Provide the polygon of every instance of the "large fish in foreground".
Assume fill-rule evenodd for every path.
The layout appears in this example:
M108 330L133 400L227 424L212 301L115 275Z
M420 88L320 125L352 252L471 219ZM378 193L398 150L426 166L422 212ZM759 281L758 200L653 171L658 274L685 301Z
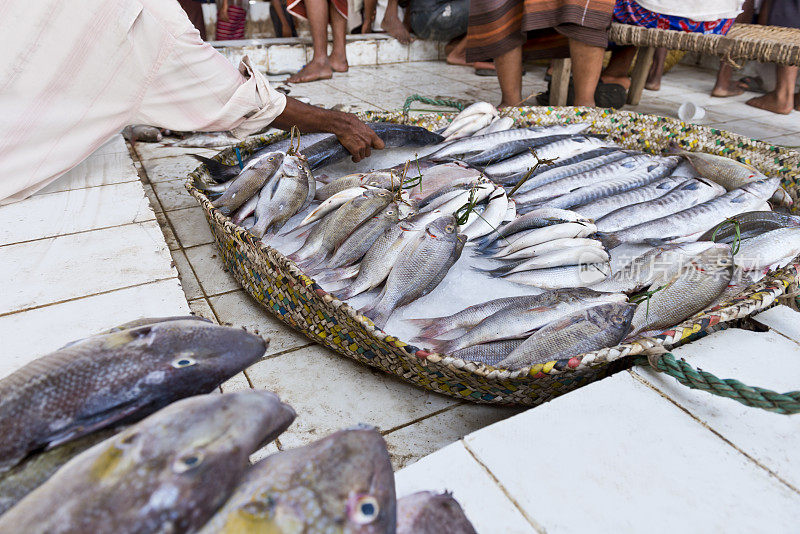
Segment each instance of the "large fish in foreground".
M0 381L0 473L11 468L32 452L64 443L109 426L141 418L178 399L211 391L226 380L258 360L266 351L266 342L259 337L236 328L218 326L204 321L190 318L153 323L84 339L36 360Z
M441 494L429 491L420 491L397 500L397 534L476 534L475 530L459 504L450 493L445 492Z
M273 454L254 465L225 504L200 532L204 534L232 534L261 532L275 534L314 533L381 534L395 532L396 521L394 476L384 440L374 428L358 427L340 431L306 446Z
M636 306L624 303L610 303L579 311L547 325L537 331L503 360L495 365L500 368L517 369L539 363L567 358L618 344L629 330Z
M225 501L250 467L249 456L265 444L275 439L294 420L295 412L272 393L250 391L223 395L209 394L179 401L77 456L56 472L51 479L30 494L0 518L0 533L57 534L167 532L175 534L194 531L202 526Z

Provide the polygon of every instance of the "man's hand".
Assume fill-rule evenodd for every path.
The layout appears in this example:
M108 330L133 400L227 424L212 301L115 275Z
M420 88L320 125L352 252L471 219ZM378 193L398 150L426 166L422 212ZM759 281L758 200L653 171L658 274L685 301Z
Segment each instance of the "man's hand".
M219 10L218 16L219 20L226 21L224 22L229 22L228 11L228 2L224 1L221 6Z
M338 140L352 155L352 159L355 163L371 155L372 148L379 149L383 149L385 144L370 127L361 121L354 115L347 113L338 113L342 117L335 122L331 132L336 135Z

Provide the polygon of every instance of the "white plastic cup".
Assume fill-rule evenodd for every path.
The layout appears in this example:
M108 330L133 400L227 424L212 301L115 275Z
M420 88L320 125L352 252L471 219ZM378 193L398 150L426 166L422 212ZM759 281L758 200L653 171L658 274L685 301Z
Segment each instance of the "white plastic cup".
M705 115L705 109L691 102L685 102L679 106L678 113L677 113L680 120L686 122L693 122L702 119Z

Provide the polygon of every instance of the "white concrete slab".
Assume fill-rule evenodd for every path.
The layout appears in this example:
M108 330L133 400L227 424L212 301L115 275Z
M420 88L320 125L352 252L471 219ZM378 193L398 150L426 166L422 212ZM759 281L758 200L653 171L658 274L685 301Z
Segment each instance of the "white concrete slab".
M0 271L9 282L0 294L0 315L62 301L164 279L177 277L177 271L170 265L172 261L162 233L157 223L153 221L40 240L3 247L0 256Z
M800 523L800 496L663 397L625 371L466 437L463 443L488 468L515 501L549 533L584 532L760 532L793 532ZM449 467L454 474L463 468L460 464Z
M796 488L800 488L800 429L800 417L783 415L745 406L732 400L687 388L668 375L655 372L648 368L637 368L635 372L639 374L690 413L748 455ZM779 392L797 391L800 387L800 345L775 332L754 332L738 329L728 329L672 351L676 358L684 358L695 367L710 372L721 379L734 378L747 385L767 388Z
M2 342L0 349L0 379L36 358L51 352L72 341L141 317L154 317L186 314L190 312L178 280L172 279L115 291L0 317L0 338Z
M465 448L462 442L457 442L446 447L408 467L397 472L395 477L397 497L401 497L419 491L427 490L440 491L451 491L462 507L479 534L522 534L542 532L531 524L497 484L493 478L475 459Z
M39 194L19 202L0 207L0 218L11 221L24 221L24 224L11 224L0 227L0 248L4 245L109 227L155 220L155 215L146 196L141 183L137 181L45 194Z
M124 182L137 181L139 177L129 155L127 152L113 152L105 154L93 154L75 167L38 192L36 194L42 194Z
M800 344L800 313L784 305L778 305L753 317L758 321L785 336L792 339ZM800 388L800 383L795 387Z

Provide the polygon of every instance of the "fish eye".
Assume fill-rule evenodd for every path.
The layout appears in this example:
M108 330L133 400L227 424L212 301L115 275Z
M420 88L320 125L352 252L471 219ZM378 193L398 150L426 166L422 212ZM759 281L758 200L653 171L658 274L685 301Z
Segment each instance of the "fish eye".
M195 468L201 464L203 460L202 454L198 452L193 452L182 456L176 460L173 466L173 470L177 473L182 473Z
M453 225L448 225L445 227L445 231L448 233L453 233L455 229Z
M181 357L174 360L171 365L175 368L184 368L192 366L197 363L195 359L188 357Z
M351 515L354 522L362 525L372 523L377 519L380 512L380 508L376 498L368 495L360 497L356 502Z

